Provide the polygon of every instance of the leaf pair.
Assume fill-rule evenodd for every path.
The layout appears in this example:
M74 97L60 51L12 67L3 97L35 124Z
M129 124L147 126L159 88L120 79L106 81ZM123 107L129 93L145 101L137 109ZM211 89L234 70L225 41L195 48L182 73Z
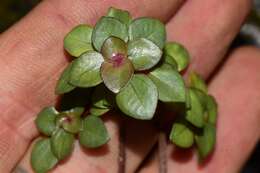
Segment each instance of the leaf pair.
M51 169L56 165L59 160L62 160L69 156L73 150L74 138L74 134L78 132L81 126L80 117L84 110L84 109L79 107L60 113L53 107L45 107L38 115L36 121L36 125L40 132L50 138L44 138L37 141L33 148L31 157L31 161L33 169L38 173L42 173L46 172Z
M31 157L31 161L33 169L38 173L44 173L48 171L54 167L59 161L65 159L70 155L73 150L74 146L75 134L79 133L79 138L80 142L84 147L93 148L103 145L108 142L109 136L107 131L101 119L95 116L88 116L82 121L81 115L85 109L81 108L76 108L66 111L60 113L56 111L54 107L47 107L42 110L38 115L36 120L36 124L41 133L45 135L50 138L42 138L38 141L36 143L33 148Z
M52 169L58 162L59 160L63 160L65 158L72 152L73 148L74 140L74 136L71 134L66 132L62 129L60 129L56 131L55 132L51 138L40 138L34 145L31 155L31 161L32 167L36 173L45 173Z
M83 113L84 109L85 108L77 107L68 111L63 112L59 113L54 107L45 107L38 115L36 121L36 125L40 132L45 135L47 136L51 136L55 131L61 127L65 130L70 133L76 133L79 131L80 127L80 122L79 124L81 114Z
M190 108L186 110L185 116L173 124L173 127L170 136L170 140L178 146L185 148L191 147L195 141L199 152L201 162L207 155L211 153L214 148L216 135L216 128L215 128L217 112L217 105L213 97L207 94L207 88L205 83L200 76L192 72L189 78L189 86L190 86L189 90Z
M128 55L134 66L135 70L140 71L151 69L153 67L160 61L162 54L162 48L164 47L166 38L166 33L164 24L163 24L158 20L150 18L142 17L143 18L138 18L132 21L129 26L129 30Z

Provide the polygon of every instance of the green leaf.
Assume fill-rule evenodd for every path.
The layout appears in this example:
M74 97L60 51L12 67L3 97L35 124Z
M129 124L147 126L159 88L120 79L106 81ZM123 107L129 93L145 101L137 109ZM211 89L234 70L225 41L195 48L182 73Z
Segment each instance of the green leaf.
M80 87L92 87L97 85L101 83L102 81L100 74L100 69L101 65L104 60L102 56L102 55L97 52L91 51L88 52L83 54L77 59L73 61L72 65L70 79L70 83L73 85Z
M200 102L203 107L203 110L206 111L207 109L207 99L208 95L199 89L191 87L190 86L191 91L192 89L193 91L197 96L199 98ZM206 119L206 116L203 117Z
M71 110L60 113L60 114L57 118L57 124L58 122L59 126L62 126L64 130L70 133L74 133L75 134L79 132L81 128L81 122L82 124L81 116L84 111L84 108L79 107L75 107L77 108L71 109Z
M195 141L198 148L199 156L201 161L207 157L213 150L216 142L216 130L214 126L215 125L209 124L205 124L204 129L203 127L203 132L200 134L195 135Z
M164 63L170 65L173 69L178 70L178 65L174 58L169 55L164 55L163 58Z
M186 100L186 90L183 78L182 77L179 73L172 68L159 68L161 67L157 68L151 72L150 72L149 76L157 87L159 95L159 100L163 101L164 102L183 102L183 104Z
M126 43L122 40L118 38L112 36L105 40L104 44L102 45L101 52L105 60L109 60L113 59L113 57L119 54L126 56L127 54L127 47Z
M134 69L132 64L130 60L127 58L119 54L109 61L106 61L102 63L101 70L101 76L103 80L104 83L108 89L115 93L118 93L122 88L126 86L134 73Z
M193 90L195 89L190 89L189 91L190 97L190 101L191 107L190 109L186 111L186 117L185 115L186 120L190 122L192 124L197 127L203 127L204 123L204 117L205 109L203 103L201 102L201 98L195 93L197 92Z
M204 117L205 121L214 125L216 124L217 114L217 104L213 96L211 96L207 94L201 90L200 89L192 88L192 89L198 97L200 100L200 102L203 107L204 113Z
M208 122L209 123L210 123L214 125L216 124L218 108L217 103L213 96L207 96L207 110L208 118L207 116Z
M114 97L110 91L104 86L106 85L100 84L102 85L98 85L94 90L92 96L92 105L97 108L105 109L110 108L114 105Z
M52 152L51 150L51 146L50 139L39 139L35 144L32 150L31 157L31 163L33 170L37 173L46 173L54 167L58 162L58 160Z
M189 77L188 82L190 87L196 88L204 92L205 93L209 92L207 91L207 86L204 80L203 80L201 76L200 76L196 73L195 72L191 72L189 75Z
M88 25L81 24L72 29L72 31L67 34L64 40L64 46L68 53L75 57L77 57L81 55L81 54L90 50L93 50L91 42L92 30L94 29Z
M108 12L107 16L112 17L117 19L123 23L127 25L129 25L130 21L131 21L131 17L128 11L123 10L114 8L112 7L110 7Z
M128 47L128 54L129 58L132 62L136 70L146 70L151 68L157 64L160 60L162 55L162 52L159 47L149 40L144 38L138 38L140 39L133 40L129 42Z
M63 94L71 91L76 88L74 87L76 86L74 86L69 83L70 73L72 65L72 63L70 63L64 70L62 74L59 79L55 89L55 93L59 95L59 94Z
M58 129L52 136L51 139L51 149L54 155L60 160L62 160L69 156L72 153L74 145L74 136L71 134L62 129Z
M89 148L96 148L101 146L107 143L109 140L110 139L106 128L102 120L99 118L95 116L87 116L83 121L83 126L82 130L79 134L79 141L82 146Z
M117 37L125 41L126 43L128 40L128 33L127 26L123 23L116 19L112 17L103 17L96 23L92 36L92 42L96 50L100 51L102 46L106 39L112 36Z
M159 21L160 20L144 17L133 20L130 24L129 29L129 37L130 41L140 38L145 38L153 42L154 43L161 49L163 48L165 43L166 37L166 32L164 24Z
M178 65L178 71L182 71L183 70L188 66L190 58L188 51L182 45L178 43L173 42L169 42L168 44L167 42L164 48L164 52L168 55L174 58Z
M90 109L90 113L91 115L100 116L106 113L111 109L109 108L103 108L91 107Z
M49 136L55 131L56 127L56 125L55 120L57 115L59 114L54 107L47 107L43 109L42 110L37 116L36 121L36 125L39 131L43 134L47 136Z
M188 148L192 146L194 142L194 135L192 131L185 122L181 121L178 121L174 123L170 134L170 138L171 142L180 147L184 148Z
M122 112L136 119L148 120L153 118L157 106L158 98L158 94L157 89L154 83L146 75L140 74L135 74L129 83L120 93L116 95L116 101L118 106Z

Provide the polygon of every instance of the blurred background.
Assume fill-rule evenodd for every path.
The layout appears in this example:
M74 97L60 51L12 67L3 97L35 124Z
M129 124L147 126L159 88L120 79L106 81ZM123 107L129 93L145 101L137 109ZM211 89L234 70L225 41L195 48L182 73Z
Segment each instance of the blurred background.
M32 9L36 4L40 2L40 0L0 0L0 34L7 29L14 23L17 21ZM260 0L254 0L254 6L247 20L236 39L234 41L232 46L230 47L234 48L238 46L248 44L252 44L257 46L260 47ZM241 171L241 173L260 173L260 143L255 149L248 161L245 165Z

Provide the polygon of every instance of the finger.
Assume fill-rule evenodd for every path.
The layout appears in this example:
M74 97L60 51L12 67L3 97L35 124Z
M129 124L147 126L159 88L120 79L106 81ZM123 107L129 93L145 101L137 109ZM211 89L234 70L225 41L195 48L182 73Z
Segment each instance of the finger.
M235 36L238 32L242 24L250 10L251 1L245 0L236 0L221 2L221 3L217 0L208 0L206 1L187 1L180 9L174 17L168 22L167 26L168 40L175 41L182 43L188 50L191 56L191 63L186 73L187 75L190 70L194 70L200 74L206 79L211 73L215 68L221 60L225 54L228 47Z
M187 172L201 172L199 173L210 172L233 173L238 172L245 162L259 139L260 135L260 111L259 107L260 101L260 95L259 91L260 81L259 71L260 61L260 50L252 47L244 47L233 52L221 70L214 78L210 84L209 92L215 96L219 106L219 114L217 128L217 142L215 150L204 165L198 165L197 157L190 152L179 152L175 147L171 146L167 147L168 155L168 167L169 171L182 173ZM157 172L156 163L153 161L142 170L142 173L150 173Z
M186 1L179 11L172 18L167 24L168 41L176 41L182 43L189 51L191 55L191 64L189 69L195 70L206 78L210 75L210 74L221 60L234 37L238 32L242 24L250 10L251 2L247 0L234 0L221 3L217 0L209 0L205 1ZM146 133L146 143L151 145L155 143L156 136L151 133ZM150 126L151 131L155 129ZM236 14L239 9L240 13Z
M225 1L221 2L217 0L203 0L201 1L187 1L173 18L169 22L167 26L169 40L173 40L182 43L189 51L192 57L191 64L189 69L195 70L206 78L213 71L216 66L221 60L225 54L227 49L237 33L250 10L251 4L251 0L233 0Z
M0 42L0 64L1 68L0 79L1 83L0 88L0 107L1 111L0 124L2 129L0 133L0 172L8 172L19 159L30 141L37 133L34 123L34 116L42 107L53 103L56 97L53 92L57 78L61 71L67 63L63 51L63 37L73 26L82 23L94 24L99 17L104 14L109 6L114 6L127 9L133 12L134 16L147 15L157 17L166 20L170 17L174 9L176 10L178 5L181 0L166 0L164 1L152 0L148 2L144 0L135 0L126 2L122 0L94 1L79 0L75 1L65 0L45 0L21 21L5 33L1 35ZM164 10L158 10L158 7L165 7Z
M187 1L180 9L177 13L167 24L168 40L172 41L176 41L181 43L189 50L191 57L191 63L186 73L187 75L189 70L194 70L200 74L206 79L214 69L221 60L227 49L229 45L235 36L238 32L240 27L248 13L251 5L251 2L247 0L237 0L227 1L220 3L216 0L208 0L206 1ZM240 11L238 15L237 11Z

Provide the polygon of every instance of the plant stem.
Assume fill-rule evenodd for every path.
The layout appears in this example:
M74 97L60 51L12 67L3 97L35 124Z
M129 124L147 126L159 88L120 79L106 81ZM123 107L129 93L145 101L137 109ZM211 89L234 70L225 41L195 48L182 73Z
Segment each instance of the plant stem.
M125 163L126 159L125 161L126 156L125 145L125 127L123 122L122 125L120 128L119 144L119 148L118 163L118 173L125 173Z
M158 148L159 162L159 173L167 173L167 159L166 150L167 146L166 137L165 133L162 131L159 132L158 144Z

